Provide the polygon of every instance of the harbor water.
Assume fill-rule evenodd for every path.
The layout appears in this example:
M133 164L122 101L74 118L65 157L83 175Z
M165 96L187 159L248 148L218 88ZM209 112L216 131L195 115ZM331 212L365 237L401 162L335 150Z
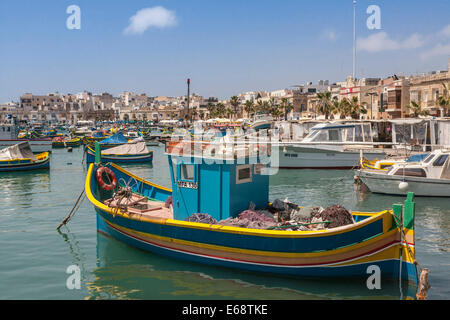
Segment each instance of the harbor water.
M95 210L88 200L84 198L70 222L58 232L56 228L73 207L84 186L87 165L83 161L83 148L75 148L71 154L65 149L54 149L51 156L51 171L0 174L2 185L0 192L0 299L228 299L391 299L396 300L414 297L415 288L408 289L408 284L382 279L381 289L369 289L365 280L300 279L253 273L213 267L166 258L136 249L97 233ZM353 171L291 170L281 170L270 178L270 199L287 199L301 205L320 205L324 207L339 203L349 210L362 211L379 211L392 208L392 204L403 202L405 198L367 193L363 194L353 188ZM428 299L448 299L450 295L450 204L449 198L426 198L416 197L416 249L417 259L422 268L428 268L430 273L429 280L431 287L428 293ZM170 175L163 146L149 148L154 151L153 165L123 165L126 169L148 180L170 188ZM74 288L67 284L72 274L70 267L75 265L80 268L81 288Z

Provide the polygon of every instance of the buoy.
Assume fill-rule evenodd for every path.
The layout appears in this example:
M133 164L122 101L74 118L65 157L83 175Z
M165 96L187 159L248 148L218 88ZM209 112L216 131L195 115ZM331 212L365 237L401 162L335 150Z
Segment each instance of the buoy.
M403 182L400 182L399 186L398 186L400 190L404 191L408 189L409 185L406 181L401 181Z

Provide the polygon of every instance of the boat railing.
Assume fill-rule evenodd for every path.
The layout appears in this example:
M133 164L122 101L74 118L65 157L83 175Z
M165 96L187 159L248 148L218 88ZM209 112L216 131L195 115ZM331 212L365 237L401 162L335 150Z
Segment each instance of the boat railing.
M166 154L191 156L202 155L207 155L210 157L218 156L218 157L222 156L235 158L240 157L258 156L258 157L271 155L271 145L270 141L265 142L261 141L262 142L247 140L233 139L230 141L212 141L190 140L171 140L166 143L165 148Z

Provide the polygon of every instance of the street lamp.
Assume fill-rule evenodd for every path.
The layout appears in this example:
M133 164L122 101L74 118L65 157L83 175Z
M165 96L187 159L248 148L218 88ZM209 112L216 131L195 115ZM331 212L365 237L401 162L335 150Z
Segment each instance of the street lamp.
M379 95L375 92L369 92L364 96L369 96L371 97L370 112L370 119L372 119L373 102L373 96L377 96L376 97Z

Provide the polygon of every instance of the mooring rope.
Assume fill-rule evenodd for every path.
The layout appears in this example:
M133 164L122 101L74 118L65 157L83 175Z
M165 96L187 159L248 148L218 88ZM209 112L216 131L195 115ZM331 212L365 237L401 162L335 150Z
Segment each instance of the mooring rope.
M84 187L83 189L77 200L75 204L69 213L63 220L57 228L58 231L63 225L64 225L68 222L78 209L80 206L84 198L83 196L85 192L85 191ZM80 201L81 198L81 203Z

